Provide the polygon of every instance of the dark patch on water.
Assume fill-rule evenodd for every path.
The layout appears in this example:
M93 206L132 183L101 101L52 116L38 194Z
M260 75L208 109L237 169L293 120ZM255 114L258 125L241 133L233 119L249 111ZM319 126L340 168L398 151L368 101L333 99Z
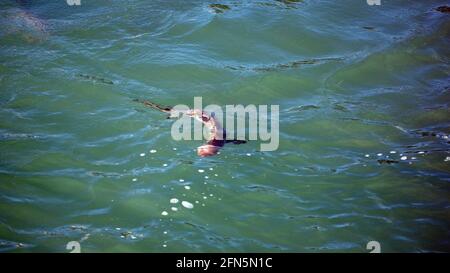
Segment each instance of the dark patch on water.
M184 223L183 221L184 224L189 226L193 228L199 229L204 231L208 231L207 230L205 227L198 225L194 224L190 222L185 221Z
M446 6L440 6L435 9L435 10L440 12L443 13L450 13L450 7Z
M297 4L303 2L303 0L275 0L275 1L280 3L284 5L287 8L297 8Z
M440 141L443 141L443 143L449 143L448 140L450 137L449 135L441 132L432 131L424 130L413 130L412 133L419 136L420 137L425 138L429 138L436 139Z
M241 66L234 66L236 67L230 66L225 66L225 68L232 70L242 70L246 69L245 67Z
M126 232L121 232L120 235L124 237L122 238L127 238L132 235L132 232L128 231L124 231Z
M87 173L92 176L109 177L118 177L121 175L117 173L109 173L97 171L91 171Z
M275 64L271 65L263 66L258 66L250 68L251 67L237 66L226 66L224 67L233 70L248 70L258 72L270 72L283 70L294 69L304 65L312 65L336 61L341 61L343 60L342 56L341 58L316 58L312 59L300 60L284 63Z
M220 4L210 4L209 7L211 9L217 14L222 13L228 10L230 10L230 7L228 5Z
M338 111L345 112L349 112L349 110L345 107L337 103L336 102L333 106L333 109Z
M384 159L380 159L376 161L380 164L386 164L388 165L400 163L399 162L398 160Z
M245 140L239 140L233 139L235 140L226 140L226 143L231 143L236 145L245 144L248 142Z
M245 188L246 188L253 191L262 191L264 192L271 191L271 189L267 187L259 185L248 185L250 186L245 186Z
M286 4L293 4L303 2L303 0L276 0L274 1L280 2Z
M256 71L260 71L267 72L279 70L290 69L296 68L300 66L301 65L309 65L316 64L318 61L318 59L311 59L309 60L302 60L285 63L277 64L269 66L257 67L252 70Z
M100 77L86 74L77 74L77 77L94 82L95 83L101 83L110 85L114 85L114 82L105 78Z
M315 105L301 105L297 107L292 110L296 111L300 111L299 112L301 111L314 110L320 109L320 107Z
M420 131L419 129L418 133L423 137L435 137L438 135L434 132L426 131Z

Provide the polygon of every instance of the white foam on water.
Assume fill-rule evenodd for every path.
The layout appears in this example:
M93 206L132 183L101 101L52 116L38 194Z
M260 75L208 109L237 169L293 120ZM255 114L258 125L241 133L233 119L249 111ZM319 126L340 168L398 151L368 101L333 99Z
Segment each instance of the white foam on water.
M217 177L218 175L219 174L215 174L213 175Z
M167 234L167 231L164 231L163 234Z
M390 151L391 154L396 154L396 151Z
M214 169L212 167L208 169L212 171Z
M135 182L137 181L137 178L133 178L132 181Z
M149 151L151 152L149 153L156 153L158 151L154 149L153 149Z
M407 160L407 156L403 156L399 159L403 160Z
M365 155L366 159L367 158L371 156L368 154Z
M203 196L203 199L207 199L207 197L205 196Z
M450 157L448 155L444 160L444 162L446 162L450 161Z
M170 203L173 204L175 204L179 202L180 201L176 198L172 198L171 200L170 198Z
M165 163L164 162L163 166L166 167L169 165Z
M378 153L377 156L382 156L383 154L382 153Z
M147 154L144 153L141 153L140 156L143 157Z
M207 176L203 177L206 179L209 179L209 177Z
M185 208L191 209L195 206L193 204L187 201L183 201L181 202L182 206L186 207Z
M167 211L163 211L161 214L161 215L166 216L168 215L168 212Z
M251 156L251 154L249 153L245 154L248 156Z
M174 151L178 150L176 149L178 148L173 148Z
M183 187L187 190L190 190L190 186L185 186Z
M184 182L186 180L182 179L179 179L179 182Z
M171 207L171 210L174 211L178 211L178 208L174 207Z
M213 197L213 194L209 194L210 197Z
M199 173L203 173L205 171L203 169L199 169L198 171Z
M162 245L164 248L168 246L165 244Z

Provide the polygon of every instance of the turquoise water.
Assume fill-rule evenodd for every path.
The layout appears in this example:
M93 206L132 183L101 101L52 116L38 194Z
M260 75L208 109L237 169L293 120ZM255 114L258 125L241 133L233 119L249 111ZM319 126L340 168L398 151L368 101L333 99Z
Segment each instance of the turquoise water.
M367 252L366 243L374 240L380 243L382 252L449 252L450 188L449 49L450 15L434 10L447 1L381 1L381 6L370 6L364 1L161 1L81 0L81 6L70 6L62 1L3 1L0 5L0 250L7 252L67 252L66 243L78 240L83 252ZM202 96L204 104L280 105L280 147L274 152L259 152L260 140L241 145L226 145L217 157L199 158L194 151L203 141L174 141L169 134L172 122L163 114L133 102L134 98L149 99L164 105L193 104L193 96ZM193 209L182 207L181 200L193 203ZM209 8L214 3L225 4L227 8ZM169 203L175 197L179 203Z

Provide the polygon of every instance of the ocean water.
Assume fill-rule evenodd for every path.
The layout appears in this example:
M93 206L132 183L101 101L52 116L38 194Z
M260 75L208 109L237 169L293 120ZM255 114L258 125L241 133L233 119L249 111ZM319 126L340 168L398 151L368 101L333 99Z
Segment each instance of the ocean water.
M209 1L81 0L81 6L70 6L63 1L1 1L0 10L0 252L67 252L67 242L78 241L82 252L370 252L365 247L370 240L380 242L381 252L448 252L450 248L450 161L449 14L435 10L449 1L409 1L381 0L381 6L370 6L364 0L324 1L275 1L271 0L227 1ZM164 105L193 104L193 96L202 96L204 104L280 105L280 144L278 150L264 153L259 150L261 141L251 141L242 145L226 145L217 156L202 158L194 151L203 141L174 141L170 133L172 122L165 115L136 103L133 99L148 99ZM213 8L209 4L227 5Z

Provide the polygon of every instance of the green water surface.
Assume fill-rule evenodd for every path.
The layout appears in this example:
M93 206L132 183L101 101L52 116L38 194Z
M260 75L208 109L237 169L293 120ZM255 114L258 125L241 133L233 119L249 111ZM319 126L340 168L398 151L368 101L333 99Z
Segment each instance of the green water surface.
M1 1L0 14L0 252L65 252L68 241L80 241L82 252L368 252L365 245L372 240L380 242L382 252L448 252L450 248L450 162L449 15L434 10L448 1L381 1L381 6L369 6L364 0L326 1L182 1L110 0L82 1L80 6L71 6L62 1ZM260 140L241 145L226 145L217 157L199 158L194 151L203 141L174 141L170 133L172 122L163 114L133 102L135 98L149 99L165 105L192 104L194 96L202 96L204 104L280 105L280 147L274 152L259 152ZM209 8L213 3L227 5L228 9ZM192 209L182 207L181 200L194 204ZM171 205L171 198L177 198L179 202Z

